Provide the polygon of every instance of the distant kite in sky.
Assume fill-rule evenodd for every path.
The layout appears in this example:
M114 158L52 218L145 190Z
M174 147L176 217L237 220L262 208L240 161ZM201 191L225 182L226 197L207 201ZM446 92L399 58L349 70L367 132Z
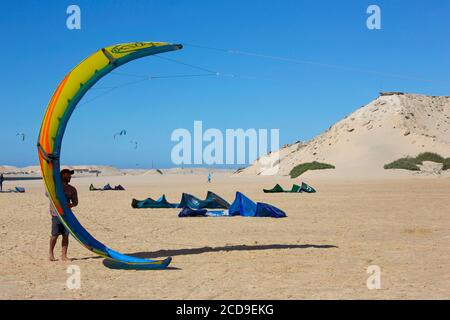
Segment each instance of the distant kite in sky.
M20 136L23 138L20 140L25 141L25 134L23 133L17 133L16 136Z
M134 149L137 149L138 145L138 142L133 140L131 140L130 143L134 144Z
M126 130L124 129L122 130L121 131L114 134L114 139L116 139L116 136L122 136L126 135Z

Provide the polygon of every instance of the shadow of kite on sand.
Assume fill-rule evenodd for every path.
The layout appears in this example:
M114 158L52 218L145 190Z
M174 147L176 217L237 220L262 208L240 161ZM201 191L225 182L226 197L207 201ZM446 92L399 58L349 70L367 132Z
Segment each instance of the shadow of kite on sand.
M251 251L274 250L299 249L329 249L338 248L338 246L332 245L326 245L304 244L299 245L289 244L270 244L266 245L234 245L215 247L206 247L194 248L180 249L162 250L150 252L138 252L127 254L128 255L140 258L153 259L163 257L171 257L202 254L207 253L221 252L242 251ZM134 270L139 270L130 265L126 265L106 259L104 259L103 262L104 266L111 269ZM167 270L181 270L178 268L172 267L168 267Z

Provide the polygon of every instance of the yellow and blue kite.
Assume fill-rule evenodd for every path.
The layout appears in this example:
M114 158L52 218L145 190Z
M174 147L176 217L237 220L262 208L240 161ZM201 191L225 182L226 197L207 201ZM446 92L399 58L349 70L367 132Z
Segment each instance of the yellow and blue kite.
M91 87L103 77L118 67L130 61L143 57L181 49L182 45L172 44L161 42L135 42L106 47L94 53L79 64L70 72L64 78L55 91L47 108L41 127L38 142L38 151L43 179L52 204L61 221L74 238L91 251L105 258L137 268L146 269L165 269L171 261L170 257L163 260L151 260L133 257L122 254L109 248L94 238L79 222L72 211L67 206L67 201L63 189L63 185L60 176L60 157L62 141L68 121L77 104Z

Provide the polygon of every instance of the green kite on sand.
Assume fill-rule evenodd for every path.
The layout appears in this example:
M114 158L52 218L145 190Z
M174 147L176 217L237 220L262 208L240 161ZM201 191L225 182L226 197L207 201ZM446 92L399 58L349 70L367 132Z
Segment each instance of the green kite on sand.
M264 193L303 193L301 192L310 193L316 193L316 191L314 188L303 182L301 186L294 184L291 189L292 190L285 190L278 184L277 184L271 189L263 189Z

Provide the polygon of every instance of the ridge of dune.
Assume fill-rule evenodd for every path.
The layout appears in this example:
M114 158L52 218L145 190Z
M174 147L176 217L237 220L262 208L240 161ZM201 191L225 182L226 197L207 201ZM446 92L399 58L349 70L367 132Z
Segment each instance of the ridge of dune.
M281 148L278 153L280 159L274 163L279 165L278 175L288 175L292 168L301 163L316 161L328 163L334 165L337 169L331 170L310 171L305 175L324 176L339 176L344 177L385 175L393 170L384 170L382 166L404 156L415 156L422 152L435 152L450 158L450 96L431 96L415 94L396 93L381 93L378 98L347 116L316 137L305 143L299 142ZM264 175L269 170L260 165L269 159L267 154L248 167L240 171L239 174Z

